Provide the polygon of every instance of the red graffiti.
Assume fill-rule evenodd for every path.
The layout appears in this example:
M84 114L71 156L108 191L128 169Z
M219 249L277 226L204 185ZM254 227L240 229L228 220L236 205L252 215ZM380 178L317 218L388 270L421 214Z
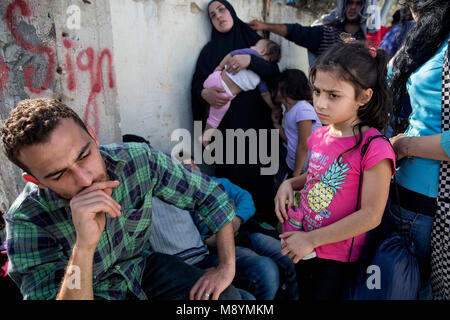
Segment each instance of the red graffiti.
M104 58L108 57L108 84L109 88L113 88L114 84L112 62L112 53L107 49L105 49L101 52L96 60L94 49L89 47L79 53L76 60L79 70L89 72L91 89L85 110L84 117L84 122L88 124L91 115L93 119L93 128L98 132L99 125L98 104L97 106L96 96L103 91L103 80L102 63Z
M15 9L19 9L22 16L27 17L31 16L31 11L27 3L22 0L15 0L8 5L6 12L6 20L7 26L17 43L30 52L38 54L46 54L48 61L46 76L43 82L40 86L35 86L33 83L33 76L35 69L32 65L27 65L24 69L25 80L28 88L32 92L38 94L47 89L49 86L52 79L52 75L55 65L55 55L51 47L45 46L37 46L27 43L20 34L14 22L14 13Z
M6 88L6 85L8 80L9 74L9 69L5 63L1 60L0 61L0 91L1 93L4 87Z
M93 129L98 132L100 123L99 122L98 105L96 99L97 95L104 91L103 80L103 60L107 58L108 78L108 84L109 88L114 88L113 67L113 61L111 52L107 49L102 50L97 56L92 46L86 49L81 51L76 58L76 62L73 61L69 52L66 53L65 58L67 73L67 87L69 91L75 91L77 86L75 66L81 71L85 71L89 72L90 80L90 91L84 114L84 121L87 125L91 118L93 121ZM19 10L21 15L25 17L31 16L31 10L27 3L23 0L14 0L7 7L5 19L9 30L19 45L31 52L37 54L46 54L48 62L45 78L40 86L33 85L33 76L36 68L31 65L25 66L24 70L25 82L30 91L38 95L48 88L53 78L53 72L55 68L55 54L51 47L33 45L25 41L14 22L14 16L15 10ZM8 79L9 68L0 60L0 90L5 86ZM72 40L65 38L62 43L67 50L73 47Z
M67 88L71 91L75 90L76 88L76 83L74 69L72 61L70 55L67 53L65 57L66 61L66 65L68 73L67 86ZM63 43L66 49L70 49L72 47L72 43L69 39L65 39L64 38Z

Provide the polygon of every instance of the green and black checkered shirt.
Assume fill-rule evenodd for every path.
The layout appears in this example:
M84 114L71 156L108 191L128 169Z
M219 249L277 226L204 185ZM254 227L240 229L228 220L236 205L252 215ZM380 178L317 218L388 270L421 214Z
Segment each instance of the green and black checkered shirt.
M151 227L152 197L156 196L169 203L186 210L198 210L211 230L215 232L234 218L235 210L222 186L206 176L190 170L175 162L166 154L155 150L146 144L130 143L101 146L100 151L104 159L109 176L113 180L120 180L120 185L113 190L112 196L122 207L121 215L113 220L106 214L106 226L99 241L94 255L93 274L93 288L95 297L107 299L124 299L130 291L140 299L148 299L140 286L146 259L151 252L149 242ZM6 216L7 227L7 251L10 260L8 270L10 276L18 285L25 299L54 299L57 294L76 240L76 232L72 221L69 201L58 196L53 192L28 183L23 191L13 204Z

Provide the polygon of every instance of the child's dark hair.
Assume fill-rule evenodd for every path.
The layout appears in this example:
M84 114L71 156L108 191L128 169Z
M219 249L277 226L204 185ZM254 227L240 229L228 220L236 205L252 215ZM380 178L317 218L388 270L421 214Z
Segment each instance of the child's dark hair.
M278 63L281 57L281 47L275 42L271 40L267 39L264 39L268 42L266 45L266 54L269 58L269 60L267 61L274 63Z
M312 91L308 80L306 76L303 71L296 69L287 69L282 72L274 79L273 84L271 88L271 92L272 100L275 101L279 90L281 97L288 98L299 101L301 100L305 100L312 103Z
M357 98L363 90L370 88L373 90L373 94L369 102L358 109L357 115L360 121L352 128L355 136L359 135L356 145L344 152L345 153L354 149L358 148L362 140L362 127L367 126L375 128L382 131L388 123L390 114L392 113L392 96L387 84L387 64L389 60L388 54L383 50L377 50L373 48L369 48L362 42L355 42L349 43L337 43L330 48L317 59L315 66L311 69L310 76L311 83L314 84L317 71L332 72L337 78L348 82L352 84Z

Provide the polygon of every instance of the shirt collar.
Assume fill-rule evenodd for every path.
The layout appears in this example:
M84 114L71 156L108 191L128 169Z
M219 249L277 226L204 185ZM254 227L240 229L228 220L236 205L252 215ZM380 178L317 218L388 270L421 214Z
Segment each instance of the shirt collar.
M126 162L122 156L121 158L118 154L112 153L107 153L109 152L100 146L99 149L101 154L104 159L106 167L107 172L111 180L118 180L118 178L123 171L123 170L125 166Z

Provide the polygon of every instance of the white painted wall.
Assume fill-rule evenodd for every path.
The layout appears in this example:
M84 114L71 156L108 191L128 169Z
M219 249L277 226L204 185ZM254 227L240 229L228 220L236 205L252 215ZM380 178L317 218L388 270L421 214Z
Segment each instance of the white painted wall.
M281 45L282 57L279 63L280 70L287 68L296 68L301 70L308 74L309 70L309 64L307 56L307 50L275 34L271 34L270 38ZM292 7L277 3L272 2L270 8L270 13L267 22L270 23L299 23L307 26L312 24L315 19L312 15Z
M190 100L190 85L196 61L201 49L210 38L211 27L206 10L207 0L186 1L182 0L154 0L142 1L116 0L110 2L117 82L122 134L130 133L140 135L147 139L158 149L169 152L176 142L170 143L170 136L173 130L180 128L193 129ZM273 37L278 43L282 42L283 57L280 63L280 69L287 66L307 70L306 50L300 48L279 37ZM309 24L313 19L295 8L271 2L270 21L279 22L298 22ZM262 18L264 0L230 0L238 15L244 22Z
M54 19L56 28L56 52L59 64L63 69L61 87L57 87L56 92L63 97L63 102L75 109L82 118L87 114L87 124L94 128L101 144L104 144L121 141L119 106L117 100L117 92L118 84L116 80L115 70L118 66L113 48L113 40L109 0L100 0L88 2L68 0L61 0L53 4L55 15ZM80 10L80 29L69 29L67 21L72 17L71 12L66 10L75 3ZM73 90L69 90L68 85L69 72L66 63L66 54L71 57L74 68L76 86ZM86 66L90 63L87 53L91 48L93 53L92 66L89 70L81 70L77 63L79 57L82 65ZM93 89L94 80L101 73L103 80L100 92L96 93ZM100 56L109 53L112 58L112 88L109 84L109 61L108 56L104 56L99 66ZM63 40L71 40L72 48L66 48L63 44ZM91 78L93 72L94 78Z

